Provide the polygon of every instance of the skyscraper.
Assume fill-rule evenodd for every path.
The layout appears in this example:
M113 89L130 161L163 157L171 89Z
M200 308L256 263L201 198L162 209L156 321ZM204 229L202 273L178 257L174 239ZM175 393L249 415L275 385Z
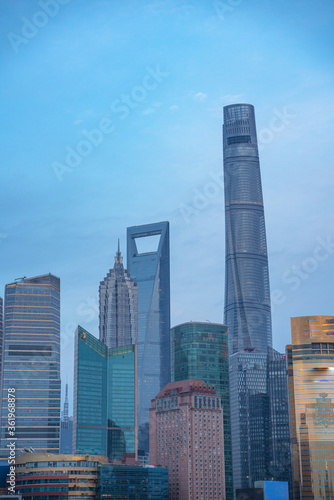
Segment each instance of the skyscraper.
M100 284L99 291L99 306L100 310L99 317L100 322L99 327L99 336L100 340L109 347L120 347L126 345L137 343L138 319L138 293L137 286L123 266L123 260L118 241L118 250L116 254L114 268L109 270L108 274Z
M230 358L230 383L233 479L235 488L253 488L255 481L273 480L291 483L290 427L289 423L288 394L285 356L269 347L267 354L250 352L235 353Z
M265 224L254 108L248 104L235 104L224 107L223 143L224 159L225 219L225 242L226 250L224 322L229 328L229 355L251 348L258 352L267 352L267 347L272 345L271 312L267 250Z
M132 278L138 284L138 390L139 408L138 412L139 434L139 448L148 452L148 433L149 411L151 400L170 380L170 275L169 252L169 222L163 222L127 228L127 268Z
M160 464L168 468L169 474L169 500L194 500L198 499L217 500L225 500L224 434L223 423L223 409L221 405L221 398L217 395L216 391L200 380L191 379L170 383L158 393L152 402L152 406L150 410L150 463L155 464Z
M1 455L8 458L7 440L16 438L16 449L32 448L36 451L59 453L60 411L60 279L50 273L32 278L24 278L5 286L3 361L3 377L1 387L2 400L1 423ZM15 425L14 436L8 432L14 432L8 428L8 394L15 391Z
M73 453L83 453L104 455L111 459L120 459L124 453L137 453L137 345L131 345L114 348L109 348L79 325L75 333L74 399L73 408Z
M292 345L287 345L290 409L293 463L294 500L307 500L334 499L334 316L307 316L291 318Z
M223 411L224 429L225 480L226 486L226 500L233 500L232 462L230 408L229 378L228 337L228 329L226 325L207 322L188 322L171 328L171 376L172 382L196 378L203 381L211 386L221 398L221 403Z
M1 386L1 371L2 365L1 367L2 357L3 339L3 300L0 296L0 388Z

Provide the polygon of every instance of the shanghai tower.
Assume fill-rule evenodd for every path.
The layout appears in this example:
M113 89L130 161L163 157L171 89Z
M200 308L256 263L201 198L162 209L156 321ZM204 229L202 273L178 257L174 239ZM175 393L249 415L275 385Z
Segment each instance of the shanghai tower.
M232 104L224 107L223 143L224 163L226 259L225 266L225 290L224 323L229 326L229 354L246 351L260 353L267 353L267 348L272 346L271 310L266 236L261 179L254 110L254 106L247 104Z

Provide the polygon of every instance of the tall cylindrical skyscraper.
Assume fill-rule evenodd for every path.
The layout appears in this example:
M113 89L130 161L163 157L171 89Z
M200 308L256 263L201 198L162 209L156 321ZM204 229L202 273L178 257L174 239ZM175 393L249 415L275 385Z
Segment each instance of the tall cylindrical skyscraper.
M229 328L229 355L248 350L266 354L268 346L272 346L271 312L268 263L264 212L254 108L251 104L235 104L224 107L223 143L224 159L225 213L226 249L224 322Z

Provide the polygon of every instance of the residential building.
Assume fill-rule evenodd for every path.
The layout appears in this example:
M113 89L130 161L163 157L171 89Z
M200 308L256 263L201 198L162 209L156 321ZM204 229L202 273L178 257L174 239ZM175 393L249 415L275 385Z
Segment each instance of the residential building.
M328 500L334 498L334 316L306 316L291 318L291 328L292 344L287 346L290 408L292 443L294 500L317 500L324 499Z
M228 329L226 325L207 322L189 322L171 328L171 376L172 382L198 378L212 387L221 398L221 404L223 409L224 431L225 480L227 500L233 500L232 459L231 426L230 415L228 340Z
M224 434L223 411L221 400L216 391L202 381L192 379L168 383L152 401L152 406L150 410L150 462L155 465L159 464L169 469L169 500L194 500L200 498L204 500L225 500Z
M5 286L4 329L2 367L3 373L1 387L2 400L1 419L1 457L8 458L8 440L15 440L15 450L28 449L42 452L59 453L60 415L60 279L50 273L31 278L25 277ZM15 425L8 427L8 396L15 400Z
M136 453L137 449L137 345L132 345L115 348L109 348L86 330L79 325L75 333L74 399L73 416L73 453L94 454L106 456L110 459L120 459L124 453Z
M123 266L123 258L120 251L119 240L118 242L118 250L116 254L114 268L110 269L107 275L100 284L99 291L99 340L109 347L120 347L131 344L137 343L138 320L138 293L137 286Z
M257 353L267 353L267 347L272 345L271 311L268 262L265 223L259 159L255 120L254 107L248 104L234 104L224 107L223 143L224 163L225 218L225 249L226 254L225 275L225 295L224 322L229 328L229 355L251 348Z
M127 230L127 268L130 275L138 287L138 397L139 449L147 451L149 447L148 440L149 436L148 432L149 412L151 400L170 380L170 273L169 250L169 222L161 222L146 225L130 227Z

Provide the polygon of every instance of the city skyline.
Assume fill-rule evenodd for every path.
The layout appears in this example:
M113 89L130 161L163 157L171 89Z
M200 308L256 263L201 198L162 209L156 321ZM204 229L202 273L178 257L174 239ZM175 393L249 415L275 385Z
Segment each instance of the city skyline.
M221 322L223 318L224 241L221 130L221 108L232 102L250 102L256 109L265 207L273 308L273 346L281 352L290 341L290 316L332 313L329 301L333 288L327 277L334 271L332 224L331 138L333 134L329 106L333 96L331 85L333 74L331 60L333 5L328 1L321 5L283 2L269 6L264 1L227 4L228 10L223 13L219 2L153 1L144 3L133 1L116 6L109 1L62 3L57 14L14 49L8 33L22 34L26 19L32 21L41 9L39 2L15 1L3 3L1 51L3 56L3 112L1 117L4 145L2 152L4 166L2 207L0 225L0 246L3 268L1 288L20 276L35 276L49 271L62 278L62 380L72 386L74 330L81 323L90 331L98 331L98 283L112 263L118 236L124 249L126 226L169 219L171 227L171 268L172 326L191 320ZM110 118L116 127L113 135L104 134L103 139L78 165L65 172L60 183L52 167L54 162L65 163L67 147L75 148L103 119ZM122 101L124 95L133 94L138 100ZM117 114L112 106L127 108ZM91 139L98 143L100 136L95 134Z

